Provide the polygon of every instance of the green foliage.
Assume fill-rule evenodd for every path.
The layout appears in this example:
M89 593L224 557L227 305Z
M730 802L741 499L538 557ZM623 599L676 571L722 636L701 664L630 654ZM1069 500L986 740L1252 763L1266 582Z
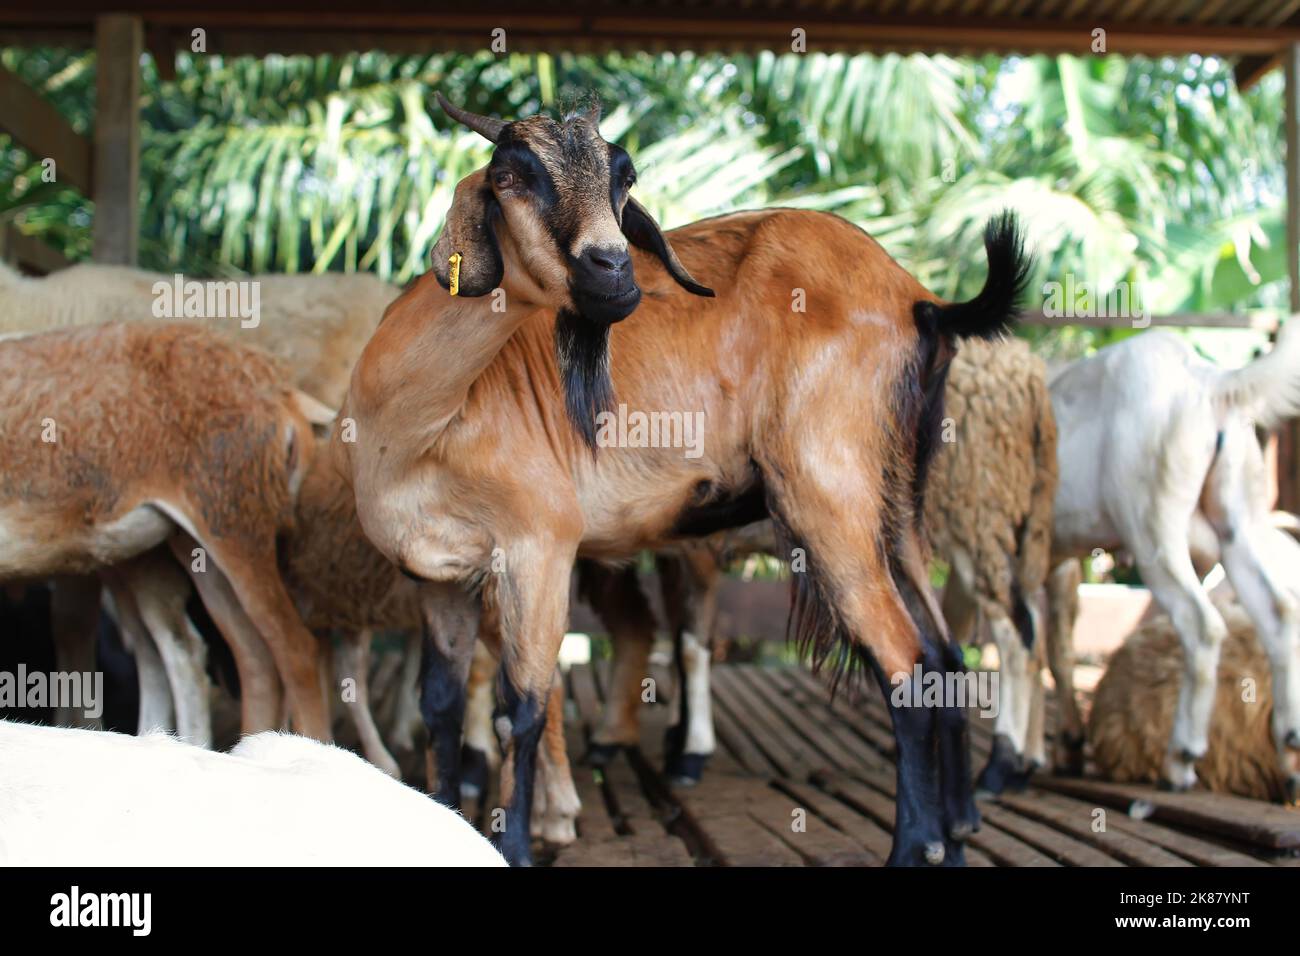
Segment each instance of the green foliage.
M487 144L449 123L432 101L436 89L474 110L509 117L572 107L594 96L604 104L603 132L632 150L641 173L640 194L669 227L740 206L791 205L837 212L865 227L928 286L947 298L971 294L983 280L979 235L988 216L1007 205L1020 211L1038 256L1037 283L1071 274L1104 290L1136 282L1152 311L1215 311L1283 305L1281 86L1274 75L1244 97L1236 91L1228 65L1214 58L1142 59L1049 57L956 59L942 56L550 54L399 56L370 52L344 56L240 58L180 55L174 81L164 82L146 60L142 114L142 265L195 272L369 270L401 282L422 271L458 179L485 161ZM38 162L0 136L0 214L80 259L88 253L92 205L73 190L40 181ZM53 49L3 50L0 61L45 95L84 133L93 122L94 55ZM1113 337L1079 330L1028 333L1050 351L1074 351Z

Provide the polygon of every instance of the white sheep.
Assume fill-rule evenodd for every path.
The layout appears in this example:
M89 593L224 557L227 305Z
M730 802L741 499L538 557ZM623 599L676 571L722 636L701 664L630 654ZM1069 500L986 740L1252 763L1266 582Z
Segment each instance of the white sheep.
M1268 556L1281 535L1270 519L1264 459L1255 433L1300 413L1300 322L1285 325L1273 350L1240 370L1225 371L1200 358L1186 341L1167 331L1153 331L1108 347L1065 368L1050 384L1060 438L1058 455L1061 479L1055 504L1054 551L1071 558L1098 548L1129 550L1154 598L1169 616L1184 648L1183 679L1161 776L1166 784L1182 790L1196 782L1195 764L1206 755L1215 696L1216 667L1227 627L1195 572L1190 551L1218 557L1272 664L1273 701L1272 732L1279 767L1295 798L1300 772L1300 610L1281 577L1284 569Z
M505 866L504 858L460 815L393 779L351 752L303 737L267 732L244 738L229 754L213 753L160 734L141 737L79 729L43 727L0 720L0 864L15 866Z

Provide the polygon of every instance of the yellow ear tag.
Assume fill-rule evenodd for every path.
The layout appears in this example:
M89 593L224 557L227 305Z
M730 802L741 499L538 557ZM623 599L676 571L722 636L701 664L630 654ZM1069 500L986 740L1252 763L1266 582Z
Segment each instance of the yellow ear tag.
M458 252L452 254L449 259L451 269L450 273L449 288L450 295L457 296L459 289L459 278L460 264L462 260L462 255Z

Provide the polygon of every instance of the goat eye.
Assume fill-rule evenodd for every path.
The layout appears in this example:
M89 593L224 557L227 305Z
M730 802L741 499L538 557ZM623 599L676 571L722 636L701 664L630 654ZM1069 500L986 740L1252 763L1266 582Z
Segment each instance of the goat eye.
M513 173L505 170L501 170L493 174L493 182L497 189L508 189L515 185L516 179Z

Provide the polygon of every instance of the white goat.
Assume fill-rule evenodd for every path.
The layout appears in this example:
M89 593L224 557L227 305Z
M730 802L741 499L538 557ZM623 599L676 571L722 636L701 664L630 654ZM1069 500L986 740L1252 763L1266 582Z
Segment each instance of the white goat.
M303 737L267 732L244 738L229 755L204 750L161 734L139 737L89 730L44 727L0 721L0 865L107 866L240 866L283 865L505 866L504 858L460 815L396 781L351 752Z
M1268 556L1280 534L1270 520L1264 461L1254 428L1270 428L1300 412L1300 322L1285 325L1273 350L1240 370L1225 371L1199 358L1189 344L1172 333L1155 331L1121 342L1066 367L1050 385L1058 425L1060 482L1055 504L1054 549L1060 557L1073 557L1096 548L1129 550L1156 600L1168 614L1185 650L1184 676L1163 769L1163 784L1184 790L1196 781L1194 764L1206 754L1220 646L1228 630L1193 568L1191 551L1218 558L1249 616L1272 664L1274 708L1272 728L1279 763L1294 800L1300 772L1300 612Z

